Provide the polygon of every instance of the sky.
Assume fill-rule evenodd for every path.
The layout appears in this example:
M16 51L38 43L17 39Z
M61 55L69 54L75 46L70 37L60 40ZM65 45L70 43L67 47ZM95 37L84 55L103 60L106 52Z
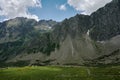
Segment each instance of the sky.
M105 6L105 4L106 4L112 1L113 0L0 0L0 21L6 21L4 20L12 19L16 17L26 17L32 19L34 19L38 21L43 19L47 20L51 19L57 21L61 21L65 19L65 18L69 18L76 15L77 14L82 14L89 15L93 12L100 8L101 7Z

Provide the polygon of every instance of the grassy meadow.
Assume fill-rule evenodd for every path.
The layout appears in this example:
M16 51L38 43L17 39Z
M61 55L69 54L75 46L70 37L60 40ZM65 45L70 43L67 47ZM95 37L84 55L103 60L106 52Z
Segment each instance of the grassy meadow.
M35 66L31 66L33 67L23 67L19 68L21 67L7 68L1 68L0 71L0 80L120 80L120 66L106 67L82 67L84 66L78 67L68 67L52 66L45 66L41 67Z

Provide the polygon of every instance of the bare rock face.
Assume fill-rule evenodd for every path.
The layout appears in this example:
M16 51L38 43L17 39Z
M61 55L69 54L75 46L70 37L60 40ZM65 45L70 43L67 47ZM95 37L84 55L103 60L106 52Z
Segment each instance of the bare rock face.
M85 15L81 15L77 14L76 16L69 18L71 19L66 19L59 23L54 22L56 21L46 21L44 20L37 22L34 20L25 19L19 18L0 23L0 34L1 32L0 39L0 62L4 62L1 64L3 64L7 63L9 67L9 65L57 65L97 65L101 64L105 65L112 64L119 64L120 62L120 10L120 1L118 0L113 0L113 1L107 4L103 7L99 9L95 12L90 15L91 16Z
M113 1L105 6L106 7L101 8L92 14L91 17L92 24L91 24L93 28L91 30L90 34L92 38L92 39L96 40L100 40L100 41L109 39L115 36L120 34L120 1L118 0L113 0Z

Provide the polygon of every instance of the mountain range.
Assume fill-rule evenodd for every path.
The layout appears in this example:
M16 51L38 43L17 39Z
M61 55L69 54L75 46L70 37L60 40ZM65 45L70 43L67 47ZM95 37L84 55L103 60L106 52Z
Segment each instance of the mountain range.
M120 1L118 0L114 0L107 4L103 7L94 12L90 15L86 15L78 14L75 16L68 19L63 20L62 22L58 22L51 20L42 20L38 21L38 22L33 19L29 19L21 17L17 17L17 18L6 21L0 23L0 66L16 66L37 65L89 65L93 66L98 65L119 65L120 63Z

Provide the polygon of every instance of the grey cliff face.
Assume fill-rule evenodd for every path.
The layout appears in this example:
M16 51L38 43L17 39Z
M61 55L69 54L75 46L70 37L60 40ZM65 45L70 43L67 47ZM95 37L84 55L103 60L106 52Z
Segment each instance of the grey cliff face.
M95 12L91 15L92 23L91 25L92 27L90 34L92 39L102 41L102 40L106 40L111 38L115 36L120 34L120 1L118 0L113 0L113 1L105 6L106 7L101 8Z

